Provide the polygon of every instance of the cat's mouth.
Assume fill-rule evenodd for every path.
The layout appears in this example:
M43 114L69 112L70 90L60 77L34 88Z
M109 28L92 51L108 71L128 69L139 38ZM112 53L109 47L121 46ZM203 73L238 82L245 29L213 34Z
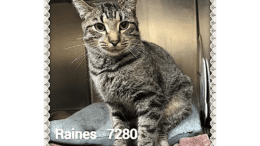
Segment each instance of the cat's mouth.
M122 54L126 52L127 49L125 48L120 47L122 46L112 46L110 47L102 47L102 51L103 51L108 55L113 56L117 56Z

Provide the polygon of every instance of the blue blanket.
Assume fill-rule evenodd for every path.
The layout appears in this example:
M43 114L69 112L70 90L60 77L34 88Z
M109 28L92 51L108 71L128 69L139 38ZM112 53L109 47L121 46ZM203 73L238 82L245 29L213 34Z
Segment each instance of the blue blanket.
M109 115L108 108L105 103L94 103L79 111L74 114L66 119L60 120L51 121L50 127L50 132L49 136L51 141L63 144L81 145L88 144L94 144L108 146L113 145L114 137L110 139L109 138L110 131L106 129L112 129L112 127ZM200 134L202 130L200 122L199 114L197 110L193 104L192 109L192 114L187 118L183 121L176 127L170 131L168 139L169 139L169 144L172 145L178 142L180 138L191 137ZM77 138L65 139L65 131L69 131L72 135L72 132L81 131L82 133L86 131L96 131L96 139L90 139L92 138L87 139L81 138L83 139ZM56 129L59 134L56 139ZM61 133L63 129L63 138L62 140Z

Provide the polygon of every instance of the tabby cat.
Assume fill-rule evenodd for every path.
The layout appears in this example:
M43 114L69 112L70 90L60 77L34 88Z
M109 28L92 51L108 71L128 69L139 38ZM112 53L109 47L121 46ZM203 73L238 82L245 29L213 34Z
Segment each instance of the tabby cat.
M103 2L88 4L82 0L73 0L73 4L77 10L82 20L83 38L87 51L87 56L90 75L98 92L109 108L114 129L130 129L134 127L138 129L138 146L168 146L168 133L173 128L191 113L191 100L193 88L190 78L182 73L177 67L172 57L164 50L160 47L152 43L141 40L138 25L138 21L136 15L136 6L137 0L120 0L117 2ZM128 141L124 139L115 139L114 146L123 146L128 145ZM119 132L114 135L118 136Z

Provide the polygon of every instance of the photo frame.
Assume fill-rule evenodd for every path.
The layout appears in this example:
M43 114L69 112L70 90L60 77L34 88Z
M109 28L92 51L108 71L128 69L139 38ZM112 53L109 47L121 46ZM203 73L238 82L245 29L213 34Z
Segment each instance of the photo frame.
M191 76L194 74L194 70L199 72L199 77L196 73L193 78L196 82L197 86L195 90L198 94L196 95L198 103L208 103L207 108L203 112L207 111L205 117L200 116L200 120L210 125L209 131L211 135L209 137L211 146L216 145L216 0L207 0L209 4L207 8L209 13L208 14L209 21L208 28L209 28L207 37L209 45L207 55L204 55L204 57L208 59L203 59L203 53L204 52L198 49L202 46L198 45L202 42L204 36L199 35L200 22L198 17L193 17L192 20L195 20L189 26L194 25L194 39L192 44L197 49L193 51L198 53L193 57L197 63L195 67L194 66L189 68L184 65L179 66L185 73L189 73L191 69L190 68L194 69L192 74L190 74ZM44 0L44 17L45 21L44 26L44 92L44 133L44 145L50 145L49 141L51 140L49 135L51 131L49 127L51 123L50 120L51 115L50 112L54 108L55 104L52 107L50 101L51 103L50 95L52 94L56 95L54 89L51 87L59 86L56 84L63 84L65 83L56 83L59 82L65 78L58 78L57 81L53 80L57 75L53 75L51 71L55 71L54 66L50 66L53 61L51 58L53 46L51 42L54 37L51 37L53 31L50 26L53 25L51 17L55 15L51 11L52 8L50 4L52 0ZM150 15L147 19L144 14L154 13L147 8L157 7L151 1L148 6L144 5L149 3L144 0L139 0L143 2L138 4L143 7L142 11L138 8L137 15L138 17L138 12L142 12L143 16L140 16L142 20L146 19L149 21L140 21L140 30L145 30L143 39L149 41L160 43L160 39L156 42L158 37L162 37L166 30L162 33L157 32L152 32L151 30L164 23L163 18L160 18L160 16L165 14L165 12L157 15ZM78 96L90 96L85 99L87 102L81 105L82 102L75 102L74 105L70 107L65 110L70 110L75 112L94 102L99 102L99 100L95 98L96 93L92 92L83 92ZM188 57L184 53L186 51L173 51L169 53L177 53L182 57L176 58L177 65L183 62L182 58ZM84 84L82 80L87 81L88 76L86 76L85 79L77 78L81 84L79 85L83 85L93 92L91 80L88 85ZM201 14L196 8L196 1L193 1L194 16L202 16L202 17L207 14ZM88 70L84 70L84 66L80 66L82 70L77 72L79 76L82 75L81 72L85 72ZM208 96L208 101L201 101L202 99L201 95ZM66 1L64 0L69 8L72 7L70 1ZM174 32L187 30L186 26L185 28L181 29L176 29ZM153 27L147 27L148 23L153 23ZM175 37L177 41L179 36L172 36L171 32L168 37L170 36ZM58 106L57 106L56 112L63 108ZM79 103L81 104L78 108L79 109L74 108L75 105L79 105ZM199 8L199 2L203 3L198 0L197 3L197 8ZM167 48L167 41L165 44L160 44ZM208 115L211 117L206 120L204 118ZM79 20L78 16L75 18L73 14L71 17ZM166 17L170 18L175 14L172 14ZM203 92L199 89L206 88L202 91L209 91L207 92ZM74 34L65 33L65 34L73 36ZM60 47L63 48L68 48L72 46L70 46ZM66 68L69 64L68 63L62 68ZM179 24L186 25L184 24L185 20ZM71 94L71 96L77 95L77 91L75 94ZM83 98L79 98L76 100L84 100ZM68 40L78 39L75 37ZM72 83L71 80L65 84ZM61 13L61 11L56 11L56 13ZM156 20L160 19L160 22L156 22ZM57 28L61 25L57 23ZM54 44L54 46L59 46L59 44ZM76 72L78 68L78 65L76 65ZM68 87L68 86L64 87L64 91ZM68 26L69 29L74 26ZM73 75L76 73L72 70ZM204 80L201 76L205 76ZM203 86L207 83L207 87ZM67 15L72 15L71 12ZM77 29L78 32L82 30ZM179 37L186 37L180 35ZM150 32L149 36L146 35ZM179 17L175 19L181 19ZM168 28L170 26L164 26ZM56 38L61 36L55 36ZM170 43L173 40L169 40ZM61 97L65 97L62 94ZM74 8L75 13L76 15L76 11ZM71 60L74 64L73 59ZM189 47L189 45L184 47ZM77 53L76 57L79 55ZM163 10L163 7L160 9Z

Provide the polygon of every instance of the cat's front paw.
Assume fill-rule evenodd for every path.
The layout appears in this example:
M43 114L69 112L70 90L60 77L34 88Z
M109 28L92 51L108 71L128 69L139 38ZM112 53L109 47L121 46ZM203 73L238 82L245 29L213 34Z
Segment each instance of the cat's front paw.
M140 142L139 141L138 146L155 146L155 142L151 142L149 141L147 142Z
M119 139L115 140L115 141L113 146L127 146L127 141L123 139Z
M147 137L144 139L140 139L139 137L138 142L138 146L157 146L155 140L153 139L151 139Z
M168 141L165 140L161 140L161 142L160 140L156 146L169 146Z

